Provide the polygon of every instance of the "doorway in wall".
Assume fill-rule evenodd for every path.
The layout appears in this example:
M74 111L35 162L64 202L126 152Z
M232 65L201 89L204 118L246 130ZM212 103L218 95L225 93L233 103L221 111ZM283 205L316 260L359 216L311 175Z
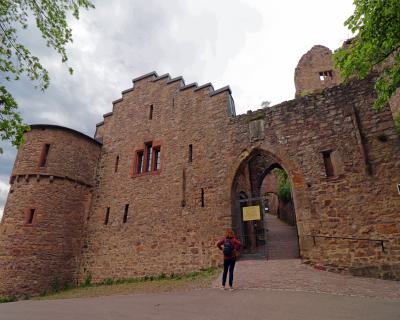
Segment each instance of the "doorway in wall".
M295 209L292 193L290 178L280 161L267 151L255 150L240 164L235 176L232 187L232 225L239 238L243 242L242 255L246 258L287 259L296 258L300 256Z

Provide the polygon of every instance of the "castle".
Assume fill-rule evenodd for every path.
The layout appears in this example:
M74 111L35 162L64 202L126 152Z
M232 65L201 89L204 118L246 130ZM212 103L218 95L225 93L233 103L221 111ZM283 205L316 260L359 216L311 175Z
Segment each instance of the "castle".
M32 125L17 155L10 179L11 186L0 227L0 295L35 295L51 289L54 284L80 283L90 276L94 283L108 278L116 279L164 273L182 273L220 264L221 256L214 244L228 226L239 232L244 228L238 199L260 197L263 178L275 167L283 168L289 175L298 231L301 258L305 261L338 269L346 269L355 274L396 279L400 279L400 196L396 186L400 181L400 140L394 129L393 112L397 112L397 103L378 113L371 108L376 94L373 89L374 77L342 83L333 67L330 49L317 45L301 58L295 73L296 99L242 115L236 115L230 88L226 87L217 90L209 83L199 86L195 83L186 84L181 77L171 79L168 74L160 76L153 72L133 80L133 87L122 92L122 98L113 102L113 108L96 127L95 137L91 138L74 130L54 125Z

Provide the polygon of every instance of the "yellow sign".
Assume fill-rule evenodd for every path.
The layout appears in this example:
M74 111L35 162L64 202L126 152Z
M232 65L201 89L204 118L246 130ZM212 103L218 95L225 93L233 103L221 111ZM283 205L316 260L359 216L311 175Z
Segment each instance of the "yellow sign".
M258 206L249 206L247 207L243 207L243 221L261 220L260 213L260 207Z

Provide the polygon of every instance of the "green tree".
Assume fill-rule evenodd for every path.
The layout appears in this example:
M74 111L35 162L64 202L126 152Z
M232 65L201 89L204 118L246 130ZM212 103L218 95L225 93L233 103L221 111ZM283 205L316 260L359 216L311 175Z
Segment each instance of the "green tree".
M278 177L278 187L277 192L278 196L282 201L286 203L290 201L291 197L291 187L289 178L287 172L284 170L279 168L275 168L272 172Z
M337 50L334 54L335 65L340 69L341 75L344 79L348 79L353 76L363 79L372 71L375 66L380 65L383 69L375 85L375 89L377 93L377 98L374 104L375 110L380 110L388 101L400 85L400 0L354 0L355 11L344 23L356 36L345 46Z
M0 0L0 75L1 79L0 88L0 140L10 140L12 144L18 147L23 142L23 133L30 128L24 124L17 108L17 103L5 86L6 82L18 80L23 75L36 83L35 87L41 90L47 89L49 85L49 76L47 71L40 62L38 57L34 56L26 46L19 41L18 34L22 29L27 29L30 23L34 20L37 28L46 42L47 46L55 50L61 57L62 64L67 61L66 45L72 41L72 32L67 22L69 13L75 18L79 20L79 12L81 8L87 9L95 7L89 0ZM73 70L69 67L69 71L72 75Z

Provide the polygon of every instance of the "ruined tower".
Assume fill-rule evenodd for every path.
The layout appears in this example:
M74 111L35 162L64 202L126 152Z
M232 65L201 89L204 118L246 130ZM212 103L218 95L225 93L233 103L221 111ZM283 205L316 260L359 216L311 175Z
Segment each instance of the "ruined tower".
M341 81L339 73L333 66L332 53L330 49L324 46L316 45L311 48L307 53L302 56L296 68L294 77L296 92L296 97L307 95L328 88L338 85Z

